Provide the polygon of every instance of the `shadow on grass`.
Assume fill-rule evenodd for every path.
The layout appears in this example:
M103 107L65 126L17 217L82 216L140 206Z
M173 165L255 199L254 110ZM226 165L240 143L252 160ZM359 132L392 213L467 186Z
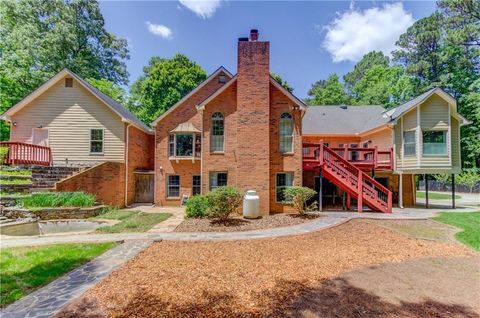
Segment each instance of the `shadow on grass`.
M84 298L64 309L57 317L106 317L112 315L116 317L366 317L370 318L391 317L428 317L445 318L455 317L476 318L480 316L471 309L461 305L451 304L445 304L431 300L427 300L415 303L411 302L403 302L397 305L383 301L377 296L349 284L346 280L338 278L331 280L326 280L317 287L313 288L299 282L279 281L273 289L252 295L255 303L252 307L245 308L245 300L236 298L233 294L214 294L205 290L195 303L179 304L166 301L144 289L139 289L128 303L122 304L122 308L112 308L113 304L107 305L114 311L107 314L100 309L96 300Z

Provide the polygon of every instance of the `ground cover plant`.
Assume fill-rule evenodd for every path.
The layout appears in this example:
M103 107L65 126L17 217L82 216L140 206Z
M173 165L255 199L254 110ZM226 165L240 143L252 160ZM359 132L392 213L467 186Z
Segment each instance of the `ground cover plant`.
M40 192L38 193L34 193L30 196L22 199L22 205L27 208L46 207L88 207L93 206L96 200L95 195L81 192Z
M1 167L0 168L0 175L3 176L12 176L27 177L31 177L32 174L30 170L25 170L13 169L3 166Z
M207 215L208 205L208 199L206 196L202 195L196 195L187 200L185 213L187 218L197 217L198 218L204 217Z
M113 209L114 210L108 210L104 213L91 219L101 219L116 220L120 222L110 226L101 227L96 229L96 233L111 233L134 232L145 232L149 230L159 223L169 218L172 214L168 213L149 213L138 211L125 211Z
M18 178L14 179L0 179L0 185L27 185L32 184L32 183L31 179L21 178Z
M434 220L457 227L463 229L463 231L456 233L455 236L461 242L472 247L478 251L480 251L480 211L475 212L446 212L440 213L440 215L434 218Z
M436 200L451 199L452 197L452 195L448 193L443 193L429 192L429 199ZM417 191L416 196L418 198L426 198L426 195L424 191ZM455 195L456 200L457 199L461 199L461 196L459 195Z
M4 306L15 301L32 292L38 288L49 283L60 276L85 263L116 245L116 243L95 243L93 244L63 244L34 247L28 247L8 248L0 250L0 271L2 274L0 278L1 287L0 292L0 306Z

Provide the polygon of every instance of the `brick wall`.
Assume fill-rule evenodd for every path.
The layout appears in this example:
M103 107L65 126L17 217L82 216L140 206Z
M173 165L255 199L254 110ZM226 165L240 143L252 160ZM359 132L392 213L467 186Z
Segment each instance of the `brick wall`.
M237 182L238 187L242 190L252 189L256 190L260 198L260 209L263 214L268 214L270 210L270 130L269 126L270 112L269 51L269 42L247 41L238 41L237 88L237 171L238 175Z
M56 183L56 191L62 192L81 191L88 193L95 194L98 202L108 205L122 207L124 206L125 182L125 164L114 162L106 162L88 169L80 173Z
M128 168L127 185L127 200L128 204L133 204L135 197L135 178L134 171L139 170L154 170L154 151L155 147L154 143L155 139L154 135L151 135L144 132L133 126L128 126L128 155L127 162Z
M180 160L178 163L173 160L169 160L168 147L168 140L170 132L181 123L186 122L191 122L197 129L202 130L202 115L197 111L196 106L217 90L224 84L220 83L218 77L223 75L229 78L227 74L222 72L207 83L197 92L191 96L167 115L156 125L155 130L155 203L159 205L178 205L180 202L178 198L174 199L167 199L166 192L166 176L172 174L180 174L181 194L191 194L192 188L192 175L200 175L201 169L199 160L194 163L190 160ZM202 145L202 152L203 150L204 145Z

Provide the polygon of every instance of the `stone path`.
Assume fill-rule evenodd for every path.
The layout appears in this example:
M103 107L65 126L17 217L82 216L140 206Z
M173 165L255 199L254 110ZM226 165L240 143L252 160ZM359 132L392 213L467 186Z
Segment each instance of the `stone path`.
M180 240L184 241L193 240L242 240L268 238L307 233L338 225L354 218L395 219L427 219L442 211L442 207L432 207L431 209L417 208L400 209L395 208L392 214L374 213L340 212L334 211L321 213L322 217L314 221L294 226L259 230L236 232L205 232L197 233L165 232L127 233L109 234L85 234L29 237L2 238L0 244L2 248L8 247L40 245L62 243L87 242L102 242L128 240L148 239L153 240ZM459 208L454 212L465 212L478 211L478 208ZM443 207L444 212L453 210Z
M0 312L1 318L46 317L51 317L67 304L75 298L81 295L90 288L96 284L115 269L136 255L151 244L151 240L137 240L127 242L112 249L82 266L74 270L44 287L26 296L14 303L10 305Z

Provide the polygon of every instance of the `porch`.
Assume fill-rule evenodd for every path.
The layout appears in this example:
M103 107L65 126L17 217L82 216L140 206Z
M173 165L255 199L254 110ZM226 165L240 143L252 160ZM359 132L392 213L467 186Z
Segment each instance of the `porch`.
M50 166L52 163L52 158L51 151L50 147L42 146L20 142L0 142L0 148L7 148L6 153L3 159L3 164L10 165L33 165Z

